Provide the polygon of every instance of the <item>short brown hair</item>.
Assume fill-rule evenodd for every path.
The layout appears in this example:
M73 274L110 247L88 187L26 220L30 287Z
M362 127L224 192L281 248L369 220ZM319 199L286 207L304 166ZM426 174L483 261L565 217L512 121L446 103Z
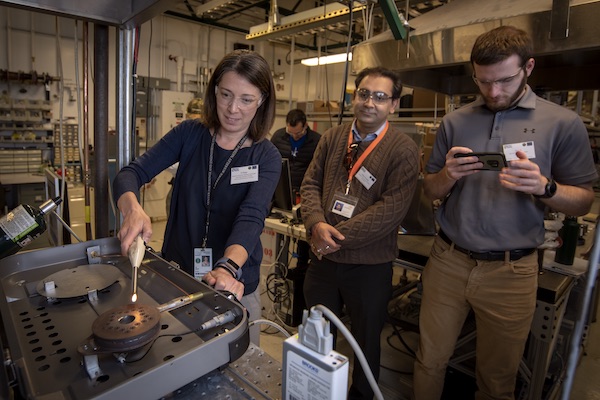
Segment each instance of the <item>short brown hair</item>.
M209 81L204 100L203 112L203 119L208 128L217 129L221 126L216 109L216 97L215 90L225 73L234 72L259 89L263 98L249 127L249 137L254 141L260 141L267 137L274 123L276 102L275 90L270 68L265 59L257 53L247 50L237 50L228 54L223 58L215 69Z
M485 65L490 65L498 63L506 59L515 54L519 56L523 66L533 55L533 47L532 40L526 32L518 28L511 26L501 26L480 35L476 40L473 46L470 59L472 64Z
M286 118L286 123L290 125L291 126L296 126L299 122L300 124L301 122L302 126L306 125L307 119L306 115L303 110L299 109L292 109L287 113Z

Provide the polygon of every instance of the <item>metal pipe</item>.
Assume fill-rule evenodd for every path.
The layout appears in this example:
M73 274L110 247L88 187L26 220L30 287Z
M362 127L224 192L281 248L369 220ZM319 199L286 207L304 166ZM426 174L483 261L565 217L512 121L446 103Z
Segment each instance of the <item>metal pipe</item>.
M199 292L188 295L185 295L174 299L166 303L156 306L159 312L171 311L198 300L204 298L204 292Z
M596 120L598 113L598 109L599 105L598 96L599 91L594 89L593 93L592 104L591 112L592 126L597 126L596 121Z
M85 218L86 240L92 240L91 225L90 198L90 182L89 159L89 131L88 127L89 121L89 78L88 74L89 48L88 22L84 20L83 25L83 91L84 95L83 108L83 170L84 196Z
M117 162L119 170L128 164L133 158L133 144L132 119L133 79L131 72L133 64L133 52L135 28L123 27L119 27L117 37L117 55L116 60L118 73L117 86L116 113L117 122L116 123L118 139L118 147ZM117 223L116 230L120 227L120 219L117 219Z
M109 196L108 143L109 132L108 125L108 53L109 46L108 42L109 34L107 25L94 24L94 69L95 73L94 88L94 138L95 170L94 179L95 239L109 237Z
M290 64L289 83L290 81L289 88L288 110L292 110L293 100L292 98L293 94L293 80L294 76L295 46L295 35L293 35L291 40L290 55Z
M341 91L339 107L338 125L341 125L343 117L343 113L345 101L345 96L349 70L349 61L346 57L342 89ZM353 11L351 6L349 6L349 29L346 54L349 54L351 51L352 33L353 27Z
M569 355L565 375L565 379L562 386L561 400L569 400L573 382L579 360L581 348L582 337L589 313L589 308L591 303L598 272L598 262L600 258L600 238L599 225L597 220L595 228L595 236L587 271L584 275L586 280L585 289L571 338L569 349Z

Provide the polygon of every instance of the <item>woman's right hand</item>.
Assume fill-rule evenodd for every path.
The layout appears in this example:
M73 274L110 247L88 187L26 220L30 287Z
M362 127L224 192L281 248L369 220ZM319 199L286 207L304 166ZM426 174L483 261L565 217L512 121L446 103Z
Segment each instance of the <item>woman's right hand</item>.
M141 234L145 243L149 242L152 234L152 229L150 217L145 212L133 192L126 192L117 200L117 205L123 216L123 222L117 236L121 242L121 250L123 255L127 256L129 248L137 236Z

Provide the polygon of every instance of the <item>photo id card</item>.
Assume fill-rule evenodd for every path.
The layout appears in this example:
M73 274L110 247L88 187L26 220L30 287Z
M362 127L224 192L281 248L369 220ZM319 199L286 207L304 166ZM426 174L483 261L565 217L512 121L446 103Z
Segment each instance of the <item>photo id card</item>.
M212 248L194 248L194 277L197 279L201 279L204 275L212 270L213 261L212 258Z
M341 192L336 192L334 196L331 211L335 214L341 215L346 218L351 218L359 199L353 196L347 195Z
M259 164L240 167L231 167L231 185L246 183L251 182L257 182L259 177Z
M533 141L528 141L524 142L508 144L503 144L503 150L506 160L509 161L518 160L516 153L518 151L522 151L526 154L528 159L532 159L535 158L535 149Z

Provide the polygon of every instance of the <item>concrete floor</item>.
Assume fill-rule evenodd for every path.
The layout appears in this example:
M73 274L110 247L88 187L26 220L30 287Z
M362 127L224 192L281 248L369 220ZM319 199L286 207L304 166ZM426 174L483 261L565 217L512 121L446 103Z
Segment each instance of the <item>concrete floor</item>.
M412 373L414 358L399 339L391 325L386 325L381 337L382 353L379 385L384 396L385 400L392 400L409 399L412 388ZM571 394L569 398L573 400L600 400L600 328L598 323L591 323L585 349L579 363L573 385ZM465 400L472 398L474 389L474 382L471 378L455 371L450 371L447 377L444 399L455 399L459 398ZM282 356L282 345L285 337L274 328L263 325L262 329L260 347L275 359L281 362ZM278 319L272 311L272 305L264 294L264 281L260 280L263 305L263 316L282 325L282 321ZM149 245L156 250L160 250L165 223L160 221L153 223L154 236ZM418 333L403 330L401 337L410 349L416 350L418 341ZM352 359L352 348L342 336L336 350ZM394 283L398 282L401 271L398 267L394 275ZM263 266L263 273L268 270L270 266ZM288 328L291 333L296 333L295 329ZM415 278L409 274L410 279Z
M412 374L414 358L399 339L391 325L386 325L381 337L382 354L381 358L379 386L386 400L397 400L410 399L412 388ZM580 359L569 399L576 400L600 400L600 328L597 323L593 323L590 328L589 334L585 349ZM443 399L453 400L459 398L465 400L472 399L475 388L475 384L473 379L455 371L449 371L447 378ZM282 334L262 333L260 347L277 360L281 361L282 355L282 345L284 338ZM418 333L409 331L402 331L401 336L404 341L412 350L416 350L418 341ZM351 348L343 337L338 343L337 351L351 358L352 353ZM562 391L559 388L554 397L545 397L545 398L559 399ZM275 330L262 328L268 332L275 332Z

